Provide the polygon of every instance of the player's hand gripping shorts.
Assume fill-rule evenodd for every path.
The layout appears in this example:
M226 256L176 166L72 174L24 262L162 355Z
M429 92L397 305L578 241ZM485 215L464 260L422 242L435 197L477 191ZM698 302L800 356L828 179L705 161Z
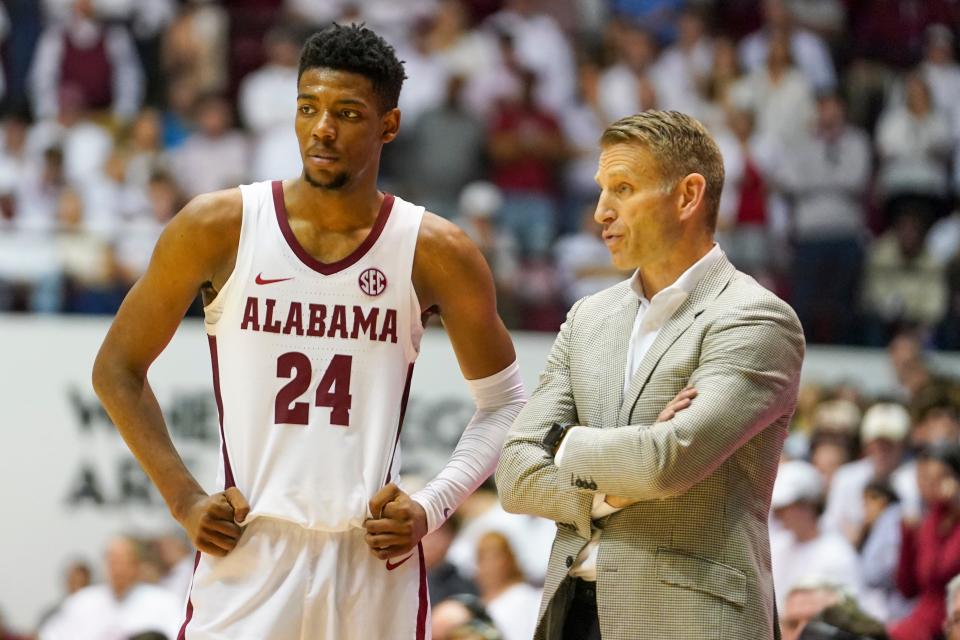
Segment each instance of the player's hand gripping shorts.
M370 554L362 529L334 533L309 530L294 524L260 517L247 525L236 547L223 558L203 554L199 556L187 604L186 620L177 640L429 640L429 604L423 553L419 546L407 555L383 561Z

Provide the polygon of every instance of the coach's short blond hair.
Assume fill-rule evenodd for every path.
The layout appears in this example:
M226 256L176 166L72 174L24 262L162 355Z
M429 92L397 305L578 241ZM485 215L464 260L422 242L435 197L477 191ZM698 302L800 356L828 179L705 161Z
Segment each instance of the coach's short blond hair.
M719 206L724 180L724 169L722 157L717 144L703 125L697 120L681 112L652 110L625 117L609 125L603 133L600 142L602 146L627 143L641 145L649 151L655 159L664 182L664 189L671 190L685 177L692 173L699 173L705 178L706 186L704 200L707 211L706 221L711 232L715 230Z

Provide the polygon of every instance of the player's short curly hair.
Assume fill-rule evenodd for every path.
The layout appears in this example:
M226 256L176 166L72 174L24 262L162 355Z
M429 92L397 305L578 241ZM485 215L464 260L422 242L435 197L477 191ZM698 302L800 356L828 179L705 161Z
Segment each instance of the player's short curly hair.
M363 25L352 24L347 26L334 23L308 37L302 49L299 62L298 80L306 70L313 68L327 68L359 74L370 80L384 112L397 106L400 92L405 76L402 62L397 59L394 48L374 32Z

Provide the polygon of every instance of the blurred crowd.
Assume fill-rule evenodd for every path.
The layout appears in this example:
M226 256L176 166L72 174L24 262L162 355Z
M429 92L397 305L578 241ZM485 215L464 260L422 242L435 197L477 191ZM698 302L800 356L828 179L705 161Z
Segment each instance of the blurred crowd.
M401 96L402 135L384 150L382 187L459 222L481 247L495 273L501 313L510 328L554 330L572 301L625 277L612 268L591 214L596 200L597 139L606 124L647 108L678 109L702 119L719 142L728 169L719 222L719 241L733 262L793 304L812 342L884 345L901 328L917 329L940 348L960 348L960 214L955 207L960 179L960 66L956 57L960 7L952 0L413 0L401 3L386 0L45 0L0 2L0 311L111 313L144 269L161 228L191 196L240 183L296 176L301 164L293 127L298 51L305 34L330 20L365 22L394 44L409 76Z
M802 390L772 494L770 521L773 579L785 640L838 637L925 640L960 638L960 498L960 381L931 366L919 335L913 331L896 334L889 347L889 361L898 383L897 391L882 397L867 397L853 385L841 384L828 389L808 384ZM834 626L854 635L816 635L814 631L800 633L812 618L823 627Z
M571 302L627 276L614 270L592 219L599 134L610 121L647 108L678 109L707 124L723 151L727 171L718 238L731 260L794 305L811 342L886 345L901 388L893 397L867 398L853 385L804 388L774 492L770 520L774 580L785 639L825 637L837 627L857 636L901 640L960 639L960 462L960 383L936 371L925 358L925 347L960 349L960 64L957 60L960 2L937 0L349 0L1 0L0 16L0 311L112 313L145 267L162 228L193 195L246 182L296 176L301 167L293 125L299 45L308 31L331 20L365 22L395 44L409 76L401 96L402 135L385 149L381 187L457 221L479 244L494 272L501 314L510 328L555 330ZM524 639L532 634L554 524L503 512L492 487L485 487L424 542L436 639ZM119 536L109 544L102 563L72 562L64 574L65 596L36 625L49 638L102 622L139 640L176 637L194 557L187 543L173 535L147 540ZM17 637L0 622L0 640Z
M818 640L830 638L894 640L960 640L960 380L936 369L918 331L897 333L888 348L889 363L898 385L883 396L867 397L853 381L826 386L807 383L802 389L773 490L769 515L772 574L784 640ZM422 539L435 640L530 640L535 626L555 524L541 518L505 513L491 480L487 482L439 529ZM194 552L179 532L148 539L119 536L108 543L102 562L66 561L60 602L51 604L33 630L39 639L130 638L157 640L175 638L183 619L184 604L194 565ZM0 640L27 638L5 630L0 619ZM407 476L403 485L416 489L419 479Z

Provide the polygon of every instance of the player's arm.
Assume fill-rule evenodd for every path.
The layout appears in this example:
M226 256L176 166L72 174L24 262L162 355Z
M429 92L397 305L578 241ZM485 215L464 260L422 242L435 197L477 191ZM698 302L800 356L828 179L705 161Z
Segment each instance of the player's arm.
M386 559L407 552L425 533L436 529L495 469L506 433L525 402L526 397L511 339L496 310L496 298L492 274L478 248L459 228L438 216L426 214L422 225L414 263L414 284L423 308L435 307L442 320L478 410L465 429L447 465L426 487L412 496L408 496L391 484L371 499L371 511L377 519L369 521L367 540L376 555Z
M147 380L147 370L170 340L201 287L223 281L232 269L238 242L242 204L238 189L196 197L167 226L158 241L146 272L130 291L121 306L98 353L93 370L93 388L133 454L160 492L174 518L185 528L199 550L216 555L223 555L233 548L240 534L238 524L245 516L249 508L237 489L208 496L187 469L172 443L158 402Z

